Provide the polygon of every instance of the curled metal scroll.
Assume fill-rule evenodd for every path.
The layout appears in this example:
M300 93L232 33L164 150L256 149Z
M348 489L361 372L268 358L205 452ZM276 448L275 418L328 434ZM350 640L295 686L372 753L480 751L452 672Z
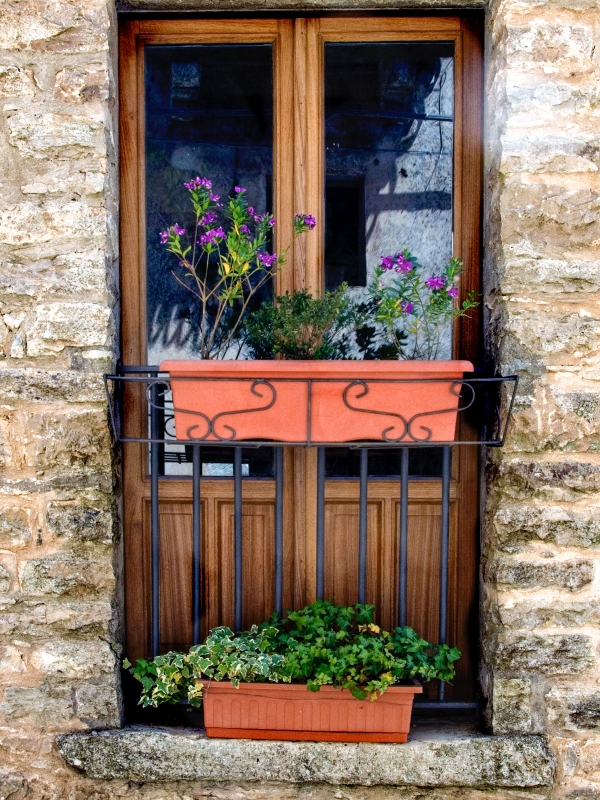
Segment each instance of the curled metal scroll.
M432 430L424 425L418 425L418 429L426 435L417 435L413 428L414 423L423 417L464 411L473 405L475 398L475 390L470 384L462 381L451 381L449 388L450 393L459 399L461 395L463 386L469 388L470 396L465 405L457 405L450 408L418 413L407 419L401 413L356 407L351 404L348 395L351 389L358 386L362 388L361 392L351 399L356 401L368 394L369 390L368 381L354 380L346 386L343 393L343 401L347 408L357 412L392 417L400 421L402 425L401 433L397 436L390 436L391 432L397 427L397 423L383 429L381 433L382 440L388 442L401 442L408 438L414 442L429 442L433 434Z
M199 418L205 422L191 425L186 430L186 439L177 438L181 441L189 441L200 442L208 440L211 435L218 441L229 442L236 440L237 432L232 426L225 423L222 419L237 415L254 413L268 410L275 404L277 397L276 389L267 379L256 379L250 384L250 392L261 399L265 398L265 393L261 392L259 388L264 388L268 391L266 403L262 406L219 412L212 418L200 411L173 407L174 414L184 414ZM229 433L220 436L215 427L220 419L222 427ZM149 403L157 408L157 404L153 404L149 394Z

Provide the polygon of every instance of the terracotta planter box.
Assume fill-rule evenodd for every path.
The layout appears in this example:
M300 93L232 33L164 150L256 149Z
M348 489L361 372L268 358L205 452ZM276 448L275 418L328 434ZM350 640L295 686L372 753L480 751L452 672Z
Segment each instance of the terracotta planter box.
M406 742L410 726L414 694L422 693L422 687L416 682L412 686L392 686L374 701L359 701L351 695L349 690L323 687L317 692L310 692L304 685L264 683L242 683L237 690L230 682L203 681L205 691L203 702L206 733L209 738L236 738L357 742Z
M474 371L469 361L195 361L163 361L159 369L171 376L177 440L232 441L255 440L304 443L327 443L361 441L396 441L400 443L454 441L460 389L458 382L466 372Z

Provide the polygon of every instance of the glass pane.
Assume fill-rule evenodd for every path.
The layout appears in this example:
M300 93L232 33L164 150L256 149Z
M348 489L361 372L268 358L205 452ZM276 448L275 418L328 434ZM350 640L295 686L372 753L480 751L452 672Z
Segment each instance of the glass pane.
M453 49L451 43L331 43L325 45L326 244L325 270L327 287L332 288L344 281L355 287L365 287L382 255L409 248L426 268L433 271L443 265L452 254Z
M160 243L159 233L176 222L184 227L191 222L191 205L183 183L198 175L212 179L215 193L228 196L236 184L246 186L248 202L261 214L272 209L273 93L272 45L234 45L146 46L146 191L148 363L155 364L166 358L197 357L198 308L192 295L178 285L170 271L173 257Z
M157 364L168 358L198 358L197 340L199 316L194 297L177 283L171 273L173 256L160 244L159 233L175 222L185 227L193 222L191 203L182 183L196 176L211 178L215 192L226 197L238 185L246 186L248 202L261 214L272 210L273 90L272 46L268 45L154 45L145 47L146 179L147 335L149 364ZM231 448L204 447L202 451L202 471L204 476L223 477L232 476L233 452ZM191 449L181 445L167 445L164 449L164 474L191 476ZM272 477L272 448L244 451L243 474L250 477ZM165 411L168 418L171 404L167 402Z
M331 478L358 478L360 474L360 455L358 450L347 448L331 448L326 451L326 477ZM412 448L409 452L409 474L411 478L439 478L442 474L442 448ZM368 476L374 478L399 478L401 452L398 448L388 449L369 449L368 466Z

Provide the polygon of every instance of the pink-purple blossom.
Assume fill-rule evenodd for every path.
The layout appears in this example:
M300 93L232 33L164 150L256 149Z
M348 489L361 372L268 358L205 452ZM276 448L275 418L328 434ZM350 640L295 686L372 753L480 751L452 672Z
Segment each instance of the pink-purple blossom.
M313 215L301 214L296 214L295 219L296 225L306 227L310 231L314 229L316 225L316 219Z
M446 284L446 278L443 276L439 276L435 275L425 280L425 285L431 290L438 290L443 289Z
M447 292L450 297L455 298L458 296L458 287L454 285L448 287Z
M276 220L275 218L271 218L268 223L270 227L272 227L276 225Z
M199 237L198 242L199 244L204 246L209 245L215 245L218 240L225 238L225 233L222 227L219 227L215 229L211 229L207 231Z
M173 235L178 235L180 236L185 234L185 229L181 227L176 223L165 231L161 232L160 233L161 244L167 244L170 236Z
M380 267L385 270L389 270L393 269L395 264L394 257L390 255L385 256L381 255Z
M234 189L235 193L238 194L242 194L246 192L246 188L238 186L235 186Z
M259 253L256 258L266 267L270 267L276 262L277 258L277 254Z
M248 226L244 224L245 225L240 226L240 232L245 234L250 236L251 232Z
M205 226L211 224L217 220L217 214L212 210L206 212L199 220L198 224Z
M413 262L408 259L407 257L402 254L398 254L396 258L396 265L395 270L397 273L410 272L413 267Z
M160 239L162 244L166 244L168 242L169 234L170 236L170 231L166 230L168 231L160 232Z
M215 202L213 203L218 203L220 198L220 195L216 194L210 194L209 197L210 201Z
M414 307L413 303L409 301L403 301L401 304L401 309L403 313L408 315L413 313Z
M184 187L189 190L193 190L198 189L203 187L209 190L212 186L212 183L209 179L197 177L186 183L184 183Z

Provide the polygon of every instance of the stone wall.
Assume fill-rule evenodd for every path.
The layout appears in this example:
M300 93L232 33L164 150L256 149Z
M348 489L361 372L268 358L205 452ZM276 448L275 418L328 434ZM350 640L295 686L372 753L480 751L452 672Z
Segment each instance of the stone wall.
M600 284L600 177L600 99L599 4L584 0L498 0L490 5L487 48L488 67L487 204L485 247L487 342L505 374L519 372L521 382L512 435L504 450L495 452L487 473L489 492L483 555L484 688L490 700L490 720L494 733L547 731L559 761L556 796L591 797L600 793L600 618L598 608L600 581L600 307L598 299Z
M8 800L141 798L167 800L203 797L409 798L522 800L543 795L536 791L429 790L251 785L149 784L85 779L66 766L54 746L57 733L119 725L120 707L117 674L119 627L117 490L101 377L116 355L117 193L115 98L116 14L111 0L5 0L0 15L0 161L4 166L0 180L0 692L0 799ZM487 343L504 372L519 371L522 380L513 433L504 451L495 451L487 472L489 491L483 546L483 688L490 702L489 721L494 733L548 733L560 764L554 796L600 797L599 561L600 529L600 290L599 223L600 14L597 0L491 0L487 27L488 103L485 236ZM385 3L381 7L435 5L429 1ZM474 4L442 1L439 6Z

